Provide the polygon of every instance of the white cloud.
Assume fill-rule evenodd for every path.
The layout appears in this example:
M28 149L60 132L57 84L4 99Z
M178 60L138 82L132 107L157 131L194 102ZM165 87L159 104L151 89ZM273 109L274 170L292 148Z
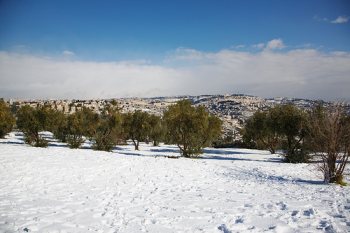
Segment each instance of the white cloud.
M273 39L269 41L265 44L266 43L260 43L252 45L252 47L256 49L275 50L281 49L285 48L285 46L282 40L282 39L277 38L279 39Z
M329 19L325 17L321 18L318 16L316 15L312 18L315 20L321 22L326 22L336 24L340 24L347 23L349 21L350 17L346 16L338 16L336 19L332 20Z
M255 44L252 46L253 48L262 49L266 46L265 45L264 43L257 43L259 44Z
M349 21L349 17L345 16L338 16L337 18L331 21L331 23L338 24L347 23Z
M298 49L282 52L275 52L274 48L280 48L284 46L282 41L271 43L266 46L272 49L265 49L257 53L231 50L226 49L216 52L205 52L192 49L180 48L170 55L159 65L129 61L121 62L93 62L64 60L52 58L45 58L33 55L4 52L0 52L0 94L6 98L102 98L136 96L162 96L192 94L246 93L265 97L280 96L332 99L345 99L350 100L350 52L335 52L327 53L312 49Z
M68 50L64 50L62 53L63 56L73 56L76 54L73 52Z
M274 40L269 41L266 46L266 49L274 50L275 49L281 49L285 47L285 46L282 40L280 39L272 39Z

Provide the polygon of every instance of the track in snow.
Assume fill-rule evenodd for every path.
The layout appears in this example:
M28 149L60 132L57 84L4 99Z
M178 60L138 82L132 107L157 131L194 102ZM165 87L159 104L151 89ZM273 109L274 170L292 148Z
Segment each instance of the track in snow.
M350 231L350 202L349 187L321 184L321 179L309 164L289 164L281 163L281 158L264 151L240 149L206 149L202 159L172 159L161 157L178 153L176 147L172 146L153 147L143 144L140 152L133 151L132 146L119 146L111 153L82 149L72 150L61 144L52 142L50 148L33 148L21 143L20 138L12 134L10 138L0 141L0 232L226 232L343 232Z

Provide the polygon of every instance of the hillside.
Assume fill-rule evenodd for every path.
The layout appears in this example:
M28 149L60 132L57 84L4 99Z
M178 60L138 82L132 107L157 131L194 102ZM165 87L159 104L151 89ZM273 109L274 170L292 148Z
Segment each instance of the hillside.
M81 100L9 100L8 102L14 111L24 105L29 105L33 107L47 105L53 108L64 112L70 114L83 107L87 107L97 112L101 112L107 104L114 100L115 100L122 109L123 112L129 112L137 110L147 111L148 112L157 115L162 115L164 110L170 105L181 99L190 99L194 105L201 105L205 106L207 110L219 117L223 122L224 134L232 133L239 139L239 130L247 119L257 110L263 110L278 104L293 104L302 109L309 109L321 102L327 106L328 102L296 98L273 98L267 99L254 96L238 94L233 94L231 95L211 95L189 96L158 97L150 98L131 98L109 99ZM348 109L350 113L350 105L347 105Z

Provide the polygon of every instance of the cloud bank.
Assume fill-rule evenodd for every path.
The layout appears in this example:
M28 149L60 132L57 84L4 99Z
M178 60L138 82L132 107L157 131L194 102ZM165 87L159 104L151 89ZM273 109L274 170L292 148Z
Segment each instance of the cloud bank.
M42 57L34 55L5 52L0 52L0 96L7 98L58 98L62 99L71 98L106 98L138 96L142 97L180 95L240 93L256 95L266 97L282 96L332 100L350 100L350 52L324 52L313 49L298 49L286 51L279 51L286 46L281 39L276 39L266 43L259 52L230 50L226 49L216 52L206 52L185 48L179 48L157 64L138 62L92 62L67 59Z

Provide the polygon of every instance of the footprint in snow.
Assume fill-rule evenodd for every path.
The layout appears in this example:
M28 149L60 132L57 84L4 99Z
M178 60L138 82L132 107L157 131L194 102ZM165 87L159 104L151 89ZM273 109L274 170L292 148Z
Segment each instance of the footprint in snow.
M243 223L244 221L244 217L242 216L238 216L235 221L235 224Z
M317 229L324 230L325 232L334 233L336 232L332 225L327 221L325 220L321 220L319 223L319 227L318 225Z
M224 233L233 233L225 226L227 225L223 224L219 226L218 229Z
M280 210L286 210L287 209L287 205L282 201L275 204L278 206L279 206Z
M309 209L304 211L303 214L305 216L311 217L315 215L316 212L315 209L311 208Z
M299 215L299 211L297 210L293 210L291 214L292 217L295 217Z

